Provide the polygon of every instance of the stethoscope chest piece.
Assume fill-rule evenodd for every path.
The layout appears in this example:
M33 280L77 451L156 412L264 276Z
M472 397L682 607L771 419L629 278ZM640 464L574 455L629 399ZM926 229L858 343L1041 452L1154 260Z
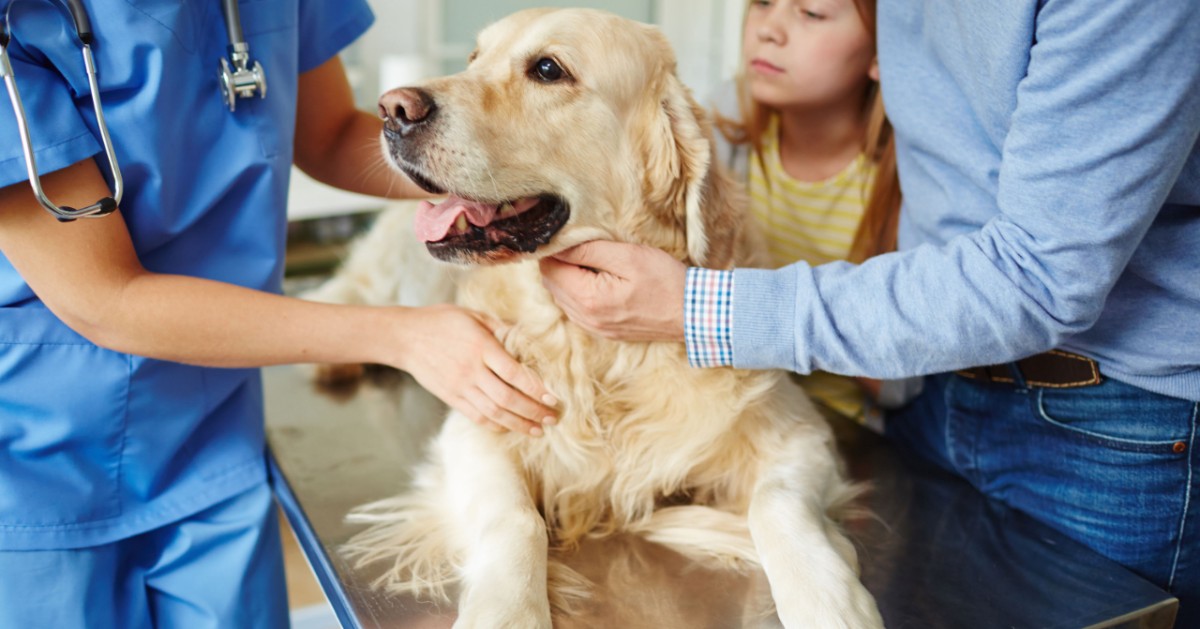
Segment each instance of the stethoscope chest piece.
M259 62L251 62L249 47L243 35L238 0L222 0L222 7L230 42L229 47L230 59L220 58L219 79L223 99L230 111L235 111L238 98L253 98L256 94L261 98L265 98L267 85L264 70Z
M230 111L235 111L238 98L251 98L257 94L260 98L265 98L267 86L264 72L261 64L256 61L250 67L248 51L237 51L239 44L234 44L231 56L234 62L232 68L227 58L221 58L219 74L221 90L223 98ZM244 49L246 44L240 44Z

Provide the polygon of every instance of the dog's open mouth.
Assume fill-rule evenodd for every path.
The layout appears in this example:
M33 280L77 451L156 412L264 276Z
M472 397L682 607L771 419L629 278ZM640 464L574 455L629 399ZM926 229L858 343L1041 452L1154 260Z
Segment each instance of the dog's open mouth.
M441 203L421 202L416 215L415 228L417 237L424 242L432 255L445 261L474 263L503 261L522 253L531 253L548 242L565 224L569 216L569 208L564 200L554 195L527 197L495 204L475 201L452 195Z

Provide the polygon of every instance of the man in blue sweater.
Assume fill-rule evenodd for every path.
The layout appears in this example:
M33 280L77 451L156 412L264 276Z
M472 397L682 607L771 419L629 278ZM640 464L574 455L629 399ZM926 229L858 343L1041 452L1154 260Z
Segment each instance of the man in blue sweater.
M895 0L878 4L879 59L885 103L894 125L904 202L897 252L856 266L841 262L815 267L800 263L776 271L688 269L658 250L604 242L588 243L542 264L547 284L565 310L581 325L613 338L686 340L693 364L831 372L882 379L928 375L923 394L889 418L888 433L902 446L967 479L982 491L1051 524L1181 598L1179 627L1200 625L1200 219L1200 2L1113 0L1108 2ZM720 299L732 299L725 319L692 316Z

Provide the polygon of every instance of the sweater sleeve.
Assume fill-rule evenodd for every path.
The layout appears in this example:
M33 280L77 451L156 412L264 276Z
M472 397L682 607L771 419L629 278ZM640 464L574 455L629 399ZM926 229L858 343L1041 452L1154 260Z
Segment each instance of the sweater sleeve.
M783 367L803 373L819 370L881 378L903 377L1013 360L1051 348L1087 329L1099 318L1107 297L1169 195L1200 135L1200 92L1200 10L1194 2L1160 2L1150 11L1141 0L1118 0L1101 4L1046 0L1037 15L1027 72L1016 87L1014 110L1000 153L995 216L979 229L953 237L940 246L925 245L872 259L858 267L841 262L815 267L800 263L775 271L740 269L735 272L733 304L733 353L735 366L749 368ZM921 213L922 207L905 207L905 212Z

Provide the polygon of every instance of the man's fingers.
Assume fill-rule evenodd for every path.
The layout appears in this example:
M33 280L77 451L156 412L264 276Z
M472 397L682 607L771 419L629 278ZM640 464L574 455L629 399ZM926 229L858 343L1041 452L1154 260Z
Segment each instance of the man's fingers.
M634 262L630 252L637 250L636 246L607 240L592 240L555 254L552 258L582 271L614 275L618 277L624 277L631 269L630 265Z
M539 260L540 270L543 276L550 284L563 285L573 285L583 281L589 281L596 276L594 272L576 265L570 262L549 257Z
M592 267L595 262L596 258L594 251L599 241L589 241L565 250L554 255L553 259L573 265Z

